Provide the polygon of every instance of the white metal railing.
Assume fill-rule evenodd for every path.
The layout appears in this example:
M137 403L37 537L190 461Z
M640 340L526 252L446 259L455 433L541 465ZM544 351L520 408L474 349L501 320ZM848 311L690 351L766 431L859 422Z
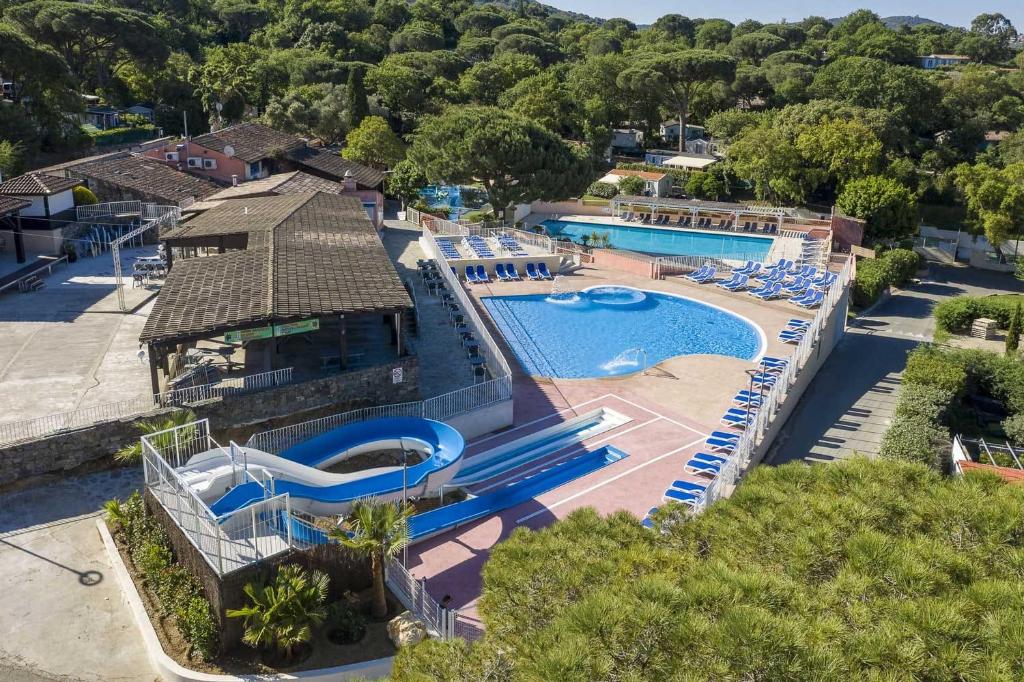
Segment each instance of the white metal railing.
M388 586L402 604L424 622L430 634L442 640L453 639L456 635L456 625L459 615L456 610L443 607L428 593L424 579L417 579L408 572L399 561L392 559L385 563L385 579Z
M142 202L137 200L125 201L101 203L76 207L76 220L81 221L100 216L128 215L135 216L142 215Z
M757 415L741 434L737 446L718 476L710 483L705 493L694 508L695 513L702 511L710 504L724 496L728 488L735 485L745 475L762 440L799 373L810 358L826 324L838 302L850 285L855 269L855 261L851 256L844 265L836 281L828 290L826 296L811 322L804 336L790 357L787 365L778 376L774 385L765 390Z
M480 349L489 366L497 376L507 376L511 374L511 368L503 354L480 317L473 302L463 287L461 282L443 254L430 230L425 228L423 234L430 246L429 256L433 257L439 264L438 270L444 279L449 290L457 300L463 314L469 321L481 343Z
M420 417L442 421L500 402L510 400L512 396L512 381L510 376L504 376L421 401L371 407L354 410L254 434L246 443L247 447L277 455L292 446L326 432L348 424L366 420L387 417Z
M162 407L180 406L217 398L257 392L291 383L293 379L292 367L250 376L226 379L220 382L180 388L149 396L92 406L32 419L0 424L0 445L7 445L48 436L66 431L81 429L100 422L137 416Z
M46 269L48 275L52 274L53 267L61 263L68 264L68 257L65 255L58 258L50 259L16 279L11 281L0 287L0 292L18 286L20 291L23 282L27 279L34 276Z

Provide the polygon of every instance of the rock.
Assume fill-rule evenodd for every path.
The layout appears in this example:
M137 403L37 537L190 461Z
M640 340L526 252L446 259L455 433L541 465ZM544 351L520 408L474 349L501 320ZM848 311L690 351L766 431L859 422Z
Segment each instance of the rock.
M390 621L387 626L388 635L396 647L400 648L417 644L427 638L427 631L424 623L408 610Z

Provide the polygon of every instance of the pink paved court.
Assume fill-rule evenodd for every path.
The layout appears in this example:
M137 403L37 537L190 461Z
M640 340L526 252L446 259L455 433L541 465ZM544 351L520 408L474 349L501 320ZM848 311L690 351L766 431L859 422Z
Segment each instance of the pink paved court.
M504 431L472 441L467 448L467 458L601 407L611 409L629 418L628 422L503 475L499 482L506 485L552 465L610 444L629 456L503 512L425 540L409 549L408 566L412 575L426 580L428 590L435 599L451 596L450 606L459 609L470 628L476 625L476 603L481 591L481 571L491 549L518 527L541 528L579 508L590 506L605 514L624 509L640 518L660 503L663 493L676 479L700 482L702 477L686 473L682 467L689 457L702 449L704 438L713 430L724 429L717 422L737 390L747 387L745 370L755 367L755 363L721 356L693 356L672 358L636 376L603 379L565 380L525 376L508 347L503 348L514 367L514 425ZM766 354L787 357L792 349L776 339L777 333L790 318L808 318L807 313L783 302L763 303L744 295L709 287L702 288L676 279L658 281L590 267L564 278L565 290L612 283L679 294L731 309L761 327L767 338ZM551 283L521 282L470 287L482 317L488 319L478 297L547 292ZM470 490L480 494L497 485L491 480ZM492 335L504 347L500 332L492 326Z

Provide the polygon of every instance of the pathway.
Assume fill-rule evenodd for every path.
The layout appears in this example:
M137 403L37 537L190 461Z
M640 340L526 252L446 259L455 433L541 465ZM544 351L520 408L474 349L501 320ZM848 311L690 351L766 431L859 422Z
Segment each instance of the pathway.
M418 272L416 262L427 257L417 241L421 231L410 223L386 220L387 227L382 236L383 242L402 279L412 285L416 299L419 321L419 335L413 341L419 361L421 393L424 399L457 390L473 383L471 368L459 337L451 324L447 310L440 303L440 299L427 291Z
M0 680L24 681L55 680L70 682L138 682L155 680L132 615L123 602L120 588L111 570L94 521L104 501L115 496L124 499L141 484L141 469L131 468L99 473L0 496L0 585L0 592L4 593L5 615L0 621Z
M935 329L932 309L939 300L958 295L978 295L1024 291L1024 284L1007 275L959 266L931 263L928 276L912 288L899 291L869 314L855 320L803 397L767 457L767 463L780 464L795 460L819 462L850 458L855 454L877 455L883 435L891 422L907 353L920 343L932 340Z

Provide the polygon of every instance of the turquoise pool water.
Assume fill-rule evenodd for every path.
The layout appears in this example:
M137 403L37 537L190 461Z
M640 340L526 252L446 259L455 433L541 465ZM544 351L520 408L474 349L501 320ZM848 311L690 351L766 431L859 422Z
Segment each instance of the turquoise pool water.
M484 297L483 302L526 372L532 375L562 378L594 378L631 374L669 358L682 355L713 354L753 360L762 352L764 341L760 330L744 319L725 310L696 301L666 294L623 287L603 286L568 294Z
M595 233L608 235L613 248L664 256L696 256L743 260L764 261L767 257L773 241L771 237L760 237L728 233L708 233L679 229L582 223L546 219L543 223L549 235L556 237L568 237L577 242L582 242L582 237Z

